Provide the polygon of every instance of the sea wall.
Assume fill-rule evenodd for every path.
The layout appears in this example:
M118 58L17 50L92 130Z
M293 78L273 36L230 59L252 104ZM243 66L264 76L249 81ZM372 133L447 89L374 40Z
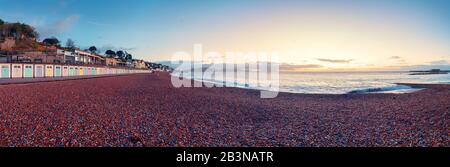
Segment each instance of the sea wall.
M150 73L150 70L140 69L114 68L107 67L87 66L66 65L52 64L42 64L20 63L0 63L0 78L4 79L7 78L31 78L54 77L60 77L83 76L113 75L132 74L139 73Z

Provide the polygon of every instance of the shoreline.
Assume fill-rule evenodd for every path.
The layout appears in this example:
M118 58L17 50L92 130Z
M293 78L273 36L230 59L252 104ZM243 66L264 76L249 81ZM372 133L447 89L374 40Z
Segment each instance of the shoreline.
M333 95L280 93L278 97L273 99L259 99L259 91L236 88L174 88L167 73L141 74L89 79L0 86L0 131L0 146L11 147L15 146L66 147L96 147L100 146L127 147L245 147L367 147L375 146L402 147L421 146L450 147L448 131L450 127L447 118L450 113L450 85L433 86L418 92L403 94L353 94Z
M308 95L341 95L362 94L401 94L412 93L424 90L429 88L443 86L449 86L450 84L444 83L431 83L427 84L417 83L391 83L398 86L406 86L411 87L406 91L400 91L405 89L403 89L383 90L386 88L390 88L388 87L368 88L362 89L358 89L344 93L299 93L291 91L285 90L286 91L279 90L279 93L301 94ZM247 90L258 91L267 91L261 88L241 87L243 86L228 87L224 86L226 88L235 88ZM184 78L192 81L190 82L207 83L218 84L218 82L212 81L205 81L188 78Z
M392 83L399 86L407 86L411 88L410 91L400 92L391 92L391 90L381 90L386 87L380 88L369 88L356 90L345 93L300 93L289 91L279 91L279 93L301 94L308 95L340 95L363 94L399 94L412 93L431 88L436 87L441 87L446 86L450 84L444 83ZM122 76L127 75L136 75L134 74L113 74L109 75L87 76L78 76L56 77L29 78L0 78L0 85L23 84L29 84L43 82L54 82L61 81L78 80L99 78L108 77ZM234 87L223 87L226 88L234 88L247 90L258 91L263 91L264 89L259 88L241 87L238 86ZM192 80L192 82L203 82L198 80L186 78L189 80ZM160 73L167 74L171 76L169 72L158 72ZM210 81L203 81L208 83L217 83ZM392 90L393 91L402 90L400 89Z
M376 86L374 85L357 88L359 87L349 87L332 90L327 91L328 89L324 87L323 88L319 87L310 86L310 90L307 86L303 89L297 89L295 90L287 86L280 85L278 92L282 93L305 94L311 94L334 95L357 94L401 94L417 92L430 87L432 85L450 85L450 83L444 82L437 83L439 82L425 84L420 82L416 83L412 82L408 83L392 82L387 82L382 86ZM223 87L228 83L233 84L230 82L221 82L213 80L208 80L196 79L188 77L181 77L185 80L191 80L191 82L202 83L204 86L204 83L219 85ZM263 91L267 91L266 89L259 87L251 87L246 84L238 83L235 82L234 85L236 85L229 88L235 88L251 90ZM178 77L173 75L169 73L169 75L173 77Z
M37 78L26 78L0 79L0 85L28 84L38 83L45 82L52 82L63 81L78 80L91 79L109 77L116 77L130 75L139 75L137 74L114 74L110 75L86 76L59 77L55 77L47 78L49 77ZM449 86L450 84L434 83L395 83L393 84L406 86L419 90L414 90L410 92L392 93L386 93L386 91L377 91L373 92L361 90L357 90L346 93L327 94L325 93L300 93L285 91L279 91L279 93L297 94L304 95L340 95L363 94L397 94L412 93L431 88ZM234 88L255 91L262 91L263 89L244 87L223 87L226 88ZM188 79L194 82L202 82L194 79ZM368 88L368 90L375 89L381 89L379 88ZM161 73L168 73L166 72L158 72ZM203 82L211 83L207 81Z

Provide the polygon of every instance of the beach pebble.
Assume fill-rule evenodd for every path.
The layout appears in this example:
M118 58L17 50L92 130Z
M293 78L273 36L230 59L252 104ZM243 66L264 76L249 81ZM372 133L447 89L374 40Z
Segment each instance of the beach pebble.
M170 76L166 73L155 73L80 80L0 86L0 146L82 147L87 146L122 146L126 147L177 146L276 146L315 146L396 146L405 147L450 146L449 128L450 86L439 86L410 94L367 94L345 95L311 95L282 93L275 99L260 99L258 91L233 88L175 88L171 86Z

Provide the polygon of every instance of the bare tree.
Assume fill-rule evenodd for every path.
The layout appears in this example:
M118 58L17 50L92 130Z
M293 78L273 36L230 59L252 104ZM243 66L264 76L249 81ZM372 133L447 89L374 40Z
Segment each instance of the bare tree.
M71 39L69 38L66 42L66 48L71 50L75 50L76 46L75 47L75 42Z

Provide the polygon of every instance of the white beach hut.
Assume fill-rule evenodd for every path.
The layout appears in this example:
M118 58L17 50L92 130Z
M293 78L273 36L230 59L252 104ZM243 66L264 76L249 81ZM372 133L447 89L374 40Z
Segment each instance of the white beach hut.
M22 64L12 64L12 68L11 73L12 71L11 77L14 78L22 78L23 76Z
M69 76L69 67L67 66L62 66L62 76L65 77Z
M38 78L39 77L44 77L45 71L44 65L36 64L34 66L34 77Z

